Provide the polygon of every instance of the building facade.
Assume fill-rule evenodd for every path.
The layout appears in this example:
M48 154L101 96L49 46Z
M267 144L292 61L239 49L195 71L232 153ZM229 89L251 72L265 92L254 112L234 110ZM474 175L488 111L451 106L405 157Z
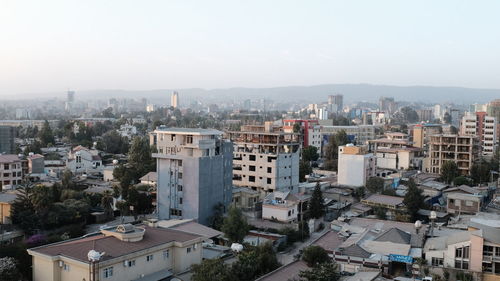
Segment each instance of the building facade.
M492 157L495 151L497 144L497 121L495 117L489 116L484 112L476 112L474 113L469 113L464 116L461 121L460 128L460 134L464 135L477 136L480 143L480 147L481 155L487 157Z
M178 92L176 92L174 91L171 95L171 103L170 103L173 108L178 108L179 104L179 97Z
M14 141L16 130L16 128L12 126L0 126L0 154L14 154L15 152L15 146Z
M207 224L214 211L214 206L220 203L227 207L231 204L232 186L232 159L233 147L229 141L222 139L223 132L209 129L192 129L159 127L151 135L151 143L156 145L158 152L153 154L157 161L157 211L160 219L180 218L185 219L196 219L203 224Z
M242 126L240 131L232 131L227 133L229 137L234 144L233 169L233 185L240 187L247 187L261 192L261 197L263 197L268 193L277 190L291 190L299 185L299 161L300 147L299 134L283 132L282 127L274 127L270 121L264 125Z
M10 189L14 187L19 184L21 184L23 175L22 170L22 166L21 159L17 155L9 154L0 155L0 189Z
M365 185L368 178L376 175L375 158L373 154L367 151L366 147L362 147L349 145L339 147L338 166L338 177L337 181L339 185L352 186L357 187Z
M478 139L474 136L446 135L441 134L439 135L430 136L429 151L429 167L426 167L427 172L436 174L440 174L442 165L447 161L452 161L456 163L461 174L466 176L470 174L471 167L478 156Z
M300 141L301 145L301 148L307 148L308 146L312 146L316 147L319 155L321 155L321 147L322 143L321 134L320 130L321 126L319 126L318 120L312 120L290 119L284 119L283 122L283 128L284 132L289 133L300 133L301 135ZM295 127L297 123L300 128L299 132L294 132Z
M98 173L103 171L104 167L102 164L102 160L97 150L89 149L85 147L81 146L77 146L71 150L68 154L68 158L66 162L66 168L70 170L74 174L81 174Z

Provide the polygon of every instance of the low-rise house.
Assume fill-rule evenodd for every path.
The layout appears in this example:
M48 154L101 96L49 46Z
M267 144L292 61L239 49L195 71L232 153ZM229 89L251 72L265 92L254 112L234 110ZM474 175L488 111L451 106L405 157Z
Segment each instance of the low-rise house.
M11 207L17 197L17 194L13 193L0 192L0 223L3 224L8 224L12 223L11 218Z
M475 214L481 211L482 207L482 196L473 194L459 193L451 193L447 195L447 212L453 214Z
M298 217L299 209L299 199L294 195L289 192L276 191L267 195L264 200L262 207L262 219L276 220L282 222L289 223L297 221Z
M140 183L146 185L152 186L156 186L157 185L158 177L157 172L148 172L147 174L140 178Z
M44 156L39 154L32 154L34 155L30 155L27 157L28 163L28 173L33 174L41 174L45 172L44 170L45 170Z
M33 257L33 280L58 280L62 281L71 280L111 280L160 280L171 277L178 273L185 272L194 264L200 263L202 259L202 247L203 236L176 230L145 226L120 225L116 227L104 229L99 233L75 239L28 249L28 253ZM91 249L98 254L93 254L96 260L90 263L89 258Z
M97 150L89 149L85 147L81 146L77 146L68 153L68 158L66 163L66 167L74 174L86 174L93 173L102 172L103 168L102 161Z
M407 134L401 133L393 132L391 133L386 133L386 137L384 138L369 141L370 152L374 153L376 160L377 168L398 170L414 168L421 168L422 152L422 148L413 146L409 139Z
M368 178L375 176L375 166L376 162L373 154L367 151L366 147L356 146L349 144L348 145L339 147L338 166L338 184L341 185L357 187L364 186Z
M361 203L373 207L379 207L390 210L394 211L399 210L404 210L403 197L392 196L379 194L373 194L368 197L364 199L361 200Z
M254 230L250 230L246 236L245 237L243 242L247 243L253 246L258 246L263 245L267 243L271 243L275 248L279 247L280 244L286 244L287 240L287 236L285 235L274 233L259 231Z
M259 201L260 195L260 193L251 189L243 187L234 187L232 191L233 195L232 196L232 205L243 210L254 210L254 209Z
M0 189L11 189L13 188L22 182L22 177L23 177L21 160L18 155L8 154L0 154Z

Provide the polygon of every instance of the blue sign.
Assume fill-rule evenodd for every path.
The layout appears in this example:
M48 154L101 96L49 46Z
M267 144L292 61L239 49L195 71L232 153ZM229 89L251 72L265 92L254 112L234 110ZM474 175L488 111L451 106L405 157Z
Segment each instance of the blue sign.
M394 254L390 254L389 256L389 260L392 261L406 263L413 263L413 258L411 256L407 256Z

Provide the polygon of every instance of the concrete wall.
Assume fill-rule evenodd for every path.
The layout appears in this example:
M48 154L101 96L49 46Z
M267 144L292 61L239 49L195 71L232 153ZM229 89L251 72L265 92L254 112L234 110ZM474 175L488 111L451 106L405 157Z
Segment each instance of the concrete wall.
M282 222L288 222L297 220L298 210L298 205L286 206L281 206L264 204L262 210L262 218L265 219L272 219L273 217ZM289 213L290 211L290 216L288 215Z

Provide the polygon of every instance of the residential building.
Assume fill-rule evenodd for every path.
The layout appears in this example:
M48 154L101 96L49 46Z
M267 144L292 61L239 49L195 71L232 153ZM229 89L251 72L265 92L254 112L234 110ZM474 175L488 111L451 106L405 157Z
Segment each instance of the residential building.
M449 270L460 271L473 274L477 280L500 280L500 230L486 226L482 226L481 229L470 228L469 231L463 231L428 239L425 244L423 250L427 264L433 268L445 268Z
M453 192L446 195L447 201L447 212L453 214L475 214L481 211L482 206L482 202L483 196L476 194L457 193Z
M379 111L387 112L387 113L391 114L395 112L396 110L396 105L395 101L393 97L380 97L379 102Z
M0 192L0 224L8 224L12 223L11 218L11 212L12 208L11 207L18 195L14 193Z
M416 110L416 111L419 118L419 121L428 122L432 121L433 119L433 114L432 109L420 109Z
M23 178L21 159L17 155L9 154L2 154L0 157L0 189L11 189L22 182L22 176Z
M376 164L377 168L398 170L414 168L419 169L421 168L421 159L423 152L421 148L413 146L409 139L407 134L401 133L396 133L386 133L386 137L384 138L369 141L370 152L374 153L376 160Z
M334 135L341 131L345 131L348 137L350 142L362 145L366 144L370 140L374 139L376 136L375 130L375 126L371 125L342 126L334 126L324 125L324 123L320 122L321 125L320 132L322 139L322 146L326 146L328 142L330 136Z
M448 135L441 134L439 135L430 136L429 149L429 167L426 168L426 172L437 174L440 174L442 165L447 161L454 161L457 165L461 175L469 175L472 166L478 155L478 139L474 136Z
M170 103L171 107L176 108L180 107L179 106L179 97L178 92L174 91L171 95L171 101Z
M235 187L232 191L232 205L244 211L251 211L256 209L257 205L257 204L260 200L260 193L257 191L248 188L242 187Z
M308 146L312 146L316 147L319 155L321 155L322 140L321 135L321 126L319 126L318 120L311 120L289 119L285 119L283 122L283 128L284 132L289 133L300 133L300 140L301 148L307 148ZM293 131L297 123L300 129L298 132Z
M15 152L15 147L14 140L16 132L16 128L12 126L0 126L0 154L14 154Z
M364 199L361 200L361 203L373 207L380 207L385 209L394 210L402 210L404 207L403 200L405 199L402 197L393 196L378 194L373 194L368 197Z
M145 185L154 186L156 187L158 178L157 172L148 172L148 173L139 179L141 184Z
M491 116L487 116L486 112L477 112L473 113L469 113L465 115L462 118L460 129L460 134L463 135L475 136L479 139L481 155L487 157L492 157L495 151L497 144L497 119Z
M94 149L89 149L80 145L68 152L68 157L66 163L66 168L70 170L74 174L81 174L98 173L103 171L104 167L102 164L102 161L98 151Z
M231 131L226 133L234 145L233 168L233 185L240 187L247 187L261 192L261 198L271 192L278 190L282 191L291 190L297 187L299 182L299 159L300 147L299 134L293 133L285 133L282 127L273 126L271 122L266 122L265 125L250 125L242 126L240 131Z
M130 140L133 136L137 135L137 130L136 126L131 125L127 124L122 124L124 125L121 125L119 130L118 131L119 134L123 137L128 137Z
M217 130L209 129L196 129L159 127L151 135L151 144L156 145L158 152L153 154L157 161L157 212L160 219L196 219L202 224L207 224L214 211L214 206L221 203L227 208L231 202L232 188L232 157L233 147L230 141L222 139L223 132Z
M487 112L488 116L496 118L497 122L497 132L500 132L500 99L498 99L491 101L487 106ZM497 140L500 141L500 133L497 133Z
M328 103L330 111L333 112L337 113L343 110L343 95L341 94L336 94L334 95L329 95L328 98Z
M423 123L421 124L417 124L409 126L410 137L412 141L413 147L426 148L429 140L430 136L442 133L442 124Z
M172 277L176 274L187 271L194 264L201 263L203 250L202 245L203 237L199 235L182 231L141 225L137 226L127 224L101 230L100 233L90 235L80 238L46 245L29 249L28 253L32 256L33 264L33 281L58 280L62 281L83 280L161 280ZM94 255L95 261L90 263L89 256Z
M39 154L31 154L27 157L28 167L28 173L33 174L41 174L45 172L45 165L44 156Z
M297 221L299 210L299 200L292 194L288 191L284 192L279 191L275 191L267 195L263 202L262 209L262 219L276 220L282 222L288 223Z
M349 143L348 145L339 147L338 164L338 184L341 185L352 186L357 187L365 185L368 178L374 176L376 171L375 166L375 156L367 151L366 147L355 146Z

